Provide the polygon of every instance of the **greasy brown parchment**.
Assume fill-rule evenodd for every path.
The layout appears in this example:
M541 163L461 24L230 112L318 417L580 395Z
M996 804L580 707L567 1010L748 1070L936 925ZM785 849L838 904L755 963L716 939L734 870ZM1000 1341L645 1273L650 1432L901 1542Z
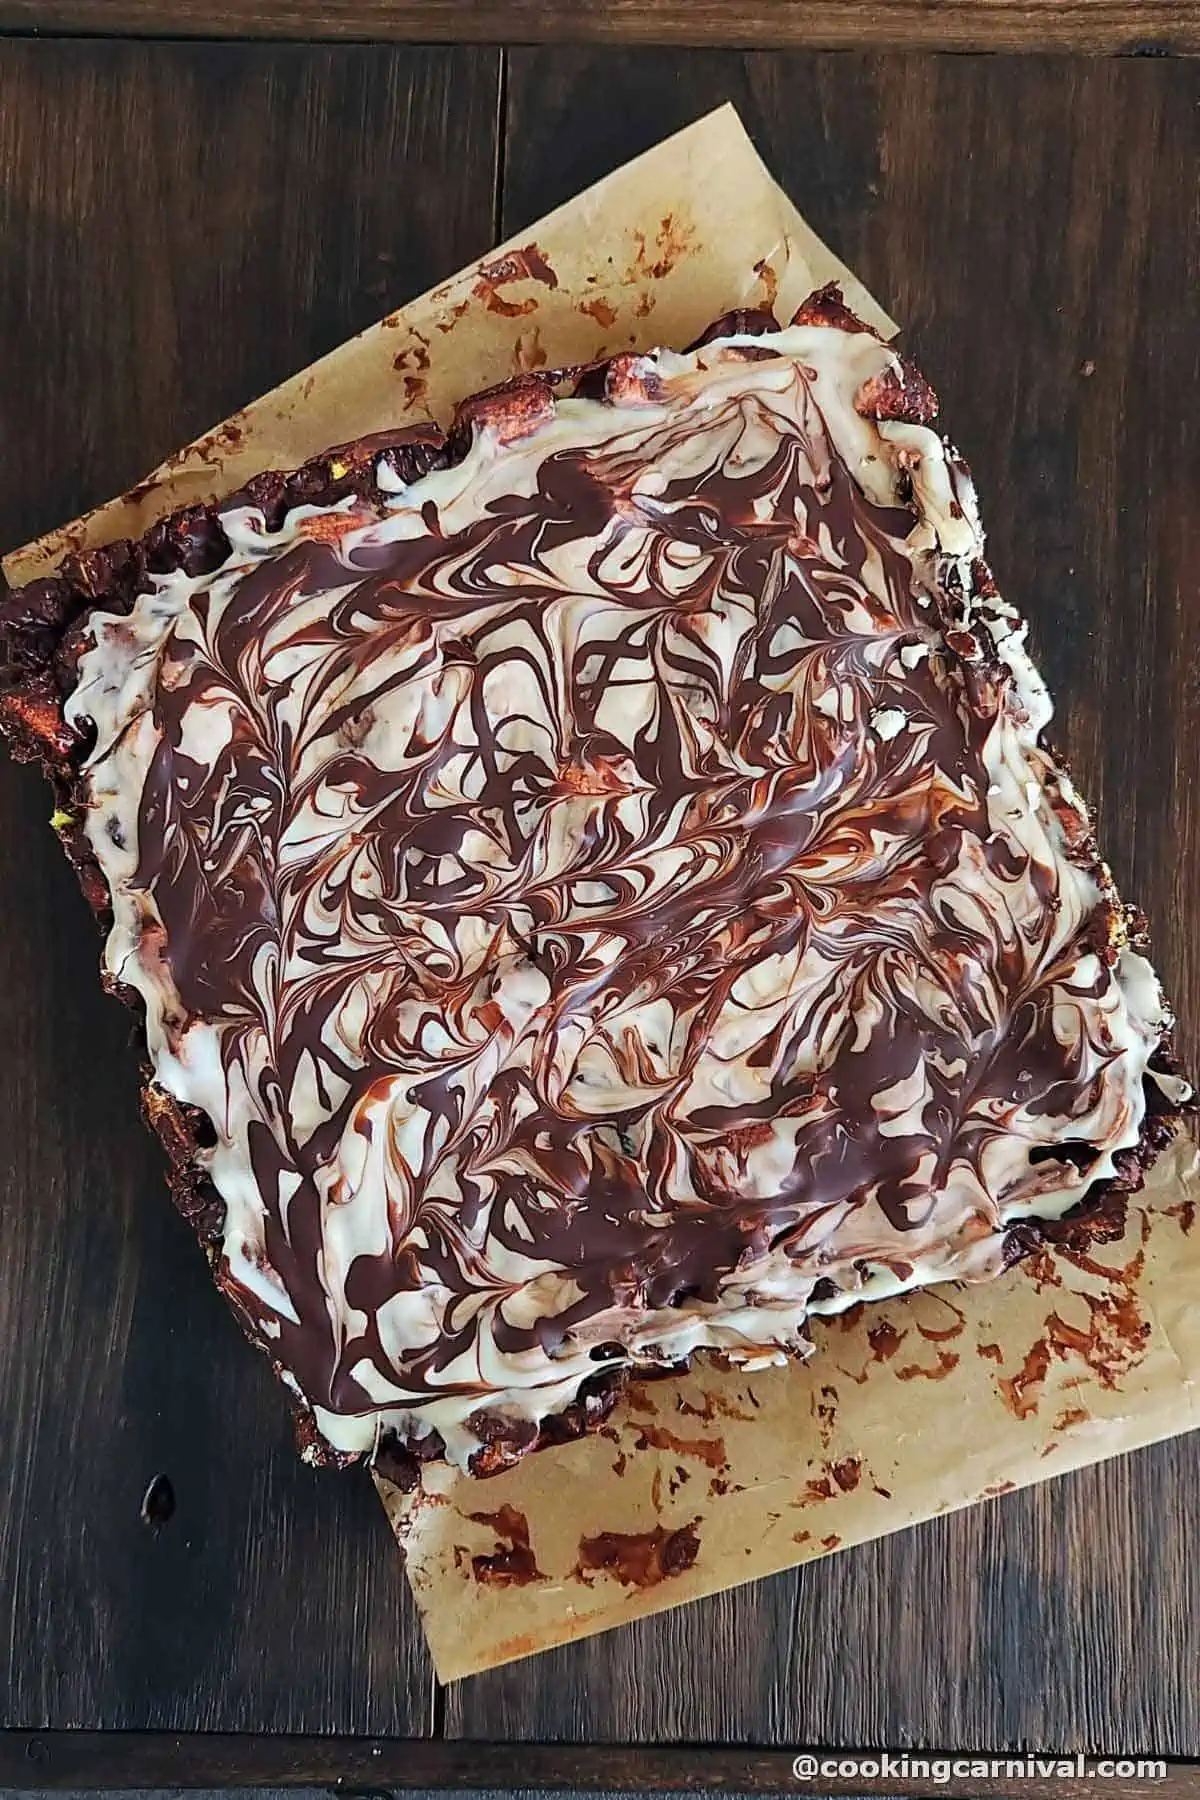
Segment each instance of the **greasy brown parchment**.
M1200 1230L1192 1231L1200 1189L1195 1145L1180 1138L1131 1207L1124 1238L1084 1254L1044 1251L990 1284L931 1289L813 1323L815 1353L808 1362L751 1376L698 1363L689 1375L636 1386L596 1438L532 1456L502 1476L477 1482L443 1466L428 1471L426 1490L412 1497L376 1481L408 1560L408 1573L440 1679L450 1680L718 1591L1200 1425Z
M1195 1148L1183 1140L1156 1170L1120 1242L1082 1255L1045 1252L986 1287L929 1291L815 1323L816 1353L809 1363L750 1376L711 1367L634 1388L597 1438L532 1456L507 1474L480 1483L438 1466L415 1498L377 1482L400 1543L439 1675L449 1680L589 1634L1198 1425L1200 1232L1191 1232L1200 1186ZM457 400L514 372L578 361L628 348L687 344L727 309L769 304L783 320L816 285L840 279L851 307L889 337L897 327L813 233L765 170L729 106L678 134L245 409L170 459L131 492L6 559L14 585L48 571L66 550L135 534L178 505L227 493L264 467L294 467L332 444L432 414L445 422Z

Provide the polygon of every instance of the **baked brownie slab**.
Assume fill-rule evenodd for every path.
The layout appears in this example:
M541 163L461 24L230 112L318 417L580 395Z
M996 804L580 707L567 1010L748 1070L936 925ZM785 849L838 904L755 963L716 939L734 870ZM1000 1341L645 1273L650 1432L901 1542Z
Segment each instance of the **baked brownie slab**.
M1051 710L1017 616L994 589L968 471L933 429L930 387L825 291L783 331L762 316L730 316L699 347L518 380L465 404L448 439L430 430L354 446L73 564L3 602L9 680L0 715L16 754L40 757L58 786L57 821L107 931L105 978L143 1008L151 1073L146 1105L171 1154L177 1195L211 1246L216 1278L293 1393L312 1458L443 1455L483 1473L600 1415L628 1369L673 1367L704 1351L753 1368L807 1351L807 1317L929 1282L994 1276L1049 1221L1136 1185L1186 1091L1169 1066L1167 1008L1066 774L1042 741Z

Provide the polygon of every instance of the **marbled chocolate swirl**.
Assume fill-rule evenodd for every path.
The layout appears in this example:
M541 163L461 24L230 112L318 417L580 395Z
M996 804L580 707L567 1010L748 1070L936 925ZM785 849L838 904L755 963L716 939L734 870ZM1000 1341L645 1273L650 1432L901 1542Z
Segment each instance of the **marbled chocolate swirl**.
M1120 1170L1143 1130L1150 1065L1169 1025L1158 986L1094 853L1083 807L1039 740L1050 710L1015 614L994 593L967 473L928 425L933 396L891 350L846 318L618 361L566 399L536 379L468 406L458 429L466 451L380 500L294 507L274 529L253 505L221 513L230 553L215 571L158 575L126 616L93 611L66 721L96 739L84 768L88 837L112 895L108 971L143 997L156 1084L212 1123L200 1160L225 1205L218 1275L336 1452L371 1452L386 1432L468 1464L499 1436L519 1450L605 1366L676 1361L704 1349L754 1367L806 1349L806 1315L934 1280L983 1278L1002 1268L1014 1220L1058 1216Z

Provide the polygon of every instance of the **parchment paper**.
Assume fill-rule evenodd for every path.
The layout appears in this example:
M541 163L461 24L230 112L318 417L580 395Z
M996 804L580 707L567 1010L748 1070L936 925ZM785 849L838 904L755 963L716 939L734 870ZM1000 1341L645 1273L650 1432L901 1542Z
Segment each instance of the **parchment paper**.
M1200 1425L1200 1231L1192 1231L1200 1185L1195 1145L1182 1138L1157 1166L1119 1242L1081 1254L1046 1251L982 1287L940 1287L814 1323L815 1355L806 1363L749 1377L709 1366L633 1389L597 1438L534 1455L508 1473L480 1482L441 1468L415 1498L376 1481L408 1560L408 1573L440 1679L451 1680L733 1586Z
M534 1455L510 1473L481 1483L435 1468L417 1497L376 1482L401 1546L440 1678L450 1680L663 1609L1188 1429L1200 1423L1200 1233L1191 1231L1200 1189L1196 1150L1186 1139L1159 1165L1120 1242L1083 1255L1046 1252L984 1288L940 1289L815 1323L816 1354L809 1363L749 1377L711 1367L634 1388L598 1438ZM331 445L413 418L447 418L457 400L514 372L663 343L685 345L726 309L770 303L784 320L812 288L837 278L855 310L890 337L897 327L813 232L769 176L729 106L663 143L189 445L128 493L6 559L13 584L49 571L67 549L137 534L173 507L226 493L263 467L293 467Z

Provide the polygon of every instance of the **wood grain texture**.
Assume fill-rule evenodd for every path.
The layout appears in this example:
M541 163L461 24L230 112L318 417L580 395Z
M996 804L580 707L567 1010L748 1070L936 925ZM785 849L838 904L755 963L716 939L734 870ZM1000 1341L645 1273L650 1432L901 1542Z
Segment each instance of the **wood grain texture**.
M603 43L705 45L744 48L808 47L1039 52L1056 50L1095 54L1185 54L1200 51L1200 9L1195 0L753 0L734 6L723 0L0 0L0 29L170 36L333 38L527 44Z
M97 935L47 824L48 797L39 777L0 759L0 998L7 1128L0 1143L0 1620L0 1720L10 1725L429 1732L433 1722L432 1678L398 1558L369 1482L307 1472L296 1460L283 1398L265 1364L243 1343L166 1191L159 1151L139 1124L131 1016L99 992ZM14 544L119 489L182 440L479 251L491 238L499 59L494 52L10 43L0 46L0 428L0 543ZM138 1516L146 1483L164 1471L175 1486L176 1514L155 1533Z
M310 1475L295 1463L275 1383L238 1338L164 1192L157 1152L138 1126L129 1020L99 993L91 925L48 831L39 781L0 765L0 1042L7 1046L9 1126L0 1149L0 1620L0 1720L15 1725L203 1730L207 1736L0 1737L0 1786L298 1780L429 1786L687 1785L769 1791L787 1783L787 1758L750 1747L808 1743L1200 1755L1197 1445L1185 1440L450 1690L446 1744L214 1736L224 1731L428 1734L436 1725L429 1669L382 1519L365 1483ZM997 571L1034 618L1038 652L1062 700L1060 735L1093 799L1119 879L1148 906L1193 1065L1200 1061L1200 953L1193 903L1200 875L1200 697L1188 628L1197 556L1197 336L1184 296L1197 292L1195 71L1186 63L594 51L515 52L509 74L503 230L510 231L710 105L731 97L794 198L901 318L979 475ZM191 433L490 241L499 58L489 53L56 42L0 46L0 444L0 543L15 543L118 488ZM179 1508L156 1536L137 1517L145 1482L162 1470L173 1478ZM1172 1769L1163 1795L1197 1792L1195 1769ZM725 1744L720 1752L637 1749L662 1742Z
M1195 73L1186 65L952 58L523 51L511 57L503 229L515 230L620 159L728 97L800 207L907 328L905 338L942 395L944 421L975 465L997 574L1033 619L1035 650L1060 700L1058 737L1098 809L1100 836L1125 891L1146 905L1192 1067L1200 1060L1200 799L1200 693L1190 627L1200 555L1196 413L1200 382L1194 312L1200 245L1193 191L1198 144ZM1119 1461L450 1689L446 1730L455 1737L983 1746L1194 1755L1200 1754L1200 1581L1191 1547L1200 1524L1200 1439L1186 1439Z
M37 1793L132 1787L156 1790L154 1800L167 1800L168 1788L208 1786L225 1792L274 1782L309 1789L305 1800L317 1800L317 1783L376 1800L395 1790L473 1791L484 1800L521 1800L525 1794L554 1790L573 1800L581 1792L601 1790L612 1796L645 1792L708 1793L715 1800L735 1800L736 1795L794 1793L810 1800L873 1795L928 1800L931 1793L963 1800L1061 1800L1147 1800L1194 1800L1200 1793L1200 1764L1168 1762L1157 1770L1100 1771L1093 1758L1069 1781L1000 1766L985 1781L954 1770L962 1751L926 1751L927 1762L948 1765L944 1770L870 1776L819 1772L813 1782L793 1777L794 1751L735 1746L725 1748L415 1742L369 1738L88 1733L0 1733L0 1786L10 1800L34 1800ZM837 1752L817 1751L818 1761L842 1761Z

